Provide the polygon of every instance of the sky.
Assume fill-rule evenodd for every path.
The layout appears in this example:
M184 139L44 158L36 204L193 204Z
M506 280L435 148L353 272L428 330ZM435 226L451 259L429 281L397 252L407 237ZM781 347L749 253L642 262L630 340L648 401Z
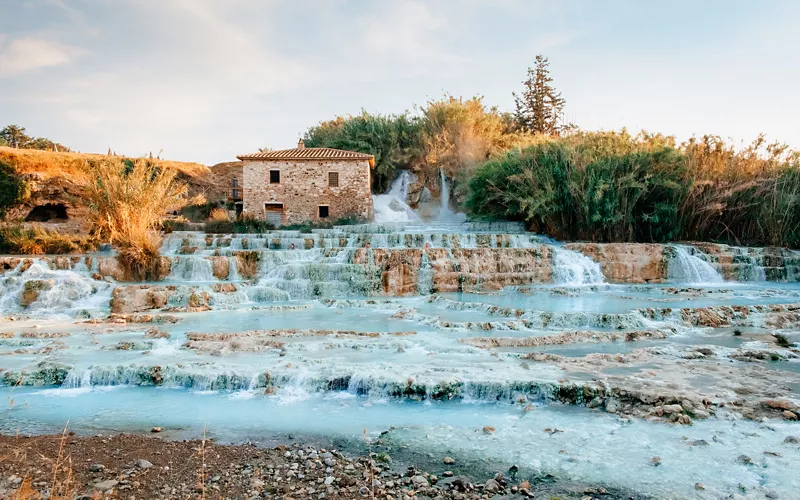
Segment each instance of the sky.
M30 135L44 136L83 152L115 152L133 156L160 153L163 158L214 164L263 147L290 148L309 127L323 120L358 112L401 113L447 93L456 96L483 96L485 104L512 111L512 91L518 91L537 53L549 57L554 83L566 99L566 117L584 130L641 129L675 135L681 140L711 132L744 144L762 133L800 149L800 4L794 0L551 1L545 0L0 0L0 127L11 123L25 126Z

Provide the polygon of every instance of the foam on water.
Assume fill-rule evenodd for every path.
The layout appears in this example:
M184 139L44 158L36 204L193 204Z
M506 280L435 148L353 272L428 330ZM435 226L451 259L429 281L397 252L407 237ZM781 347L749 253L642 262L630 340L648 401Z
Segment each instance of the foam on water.
M34 258L32 264L25 270L22 263L15 269L0 277L0 287L3 291L0 295L0 312L24 312L29 315L37 317L53 317L57 315L71 316L78 314L90 315L96 311L106 309L111 296L112 284L92 279L89 275L89 271L84 264L75 270L51 269L46 261ZM35 298L27 307L21 304L26 288L26 283L37 283Z

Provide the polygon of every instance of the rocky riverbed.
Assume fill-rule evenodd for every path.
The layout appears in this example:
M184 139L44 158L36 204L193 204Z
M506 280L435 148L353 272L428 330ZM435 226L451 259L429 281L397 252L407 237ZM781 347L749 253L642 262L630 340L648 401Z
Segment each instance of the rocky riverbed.
M522 498L599 499L644 498L640 496L575 482L559 482L551 477L529 477L513 463L495 472L473 459L463 463L459 458L405 455L406 460L389 454L380 441L364 444L362 456L331 448L300 444L293 440L267 447L254 444L223 445L211 440L171 440L141 435L118 434L83 437L71 433L30 437L0 435L0 498L30 499L49 496L54 493L61 498L90 498L105 497L135 499L219 498L242 499L273 498L384 498L388 499L431 498L473 499L510 495Z

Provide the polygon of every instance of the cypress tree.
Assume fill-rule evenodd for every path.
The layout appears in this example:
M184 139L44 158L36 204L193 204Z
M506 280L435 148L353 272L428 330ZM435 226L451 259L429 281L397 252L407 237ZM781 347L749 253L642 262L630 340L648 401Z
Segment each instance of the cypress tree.
M548 58L537 54L534 67L529 67L527 80L523 82L524 88L521 95L513 94L516 106L514 116L518 128L526 132L553 135L558 135L568 127L563 124L563 109L566 101L552 85L552 79L550 75Z

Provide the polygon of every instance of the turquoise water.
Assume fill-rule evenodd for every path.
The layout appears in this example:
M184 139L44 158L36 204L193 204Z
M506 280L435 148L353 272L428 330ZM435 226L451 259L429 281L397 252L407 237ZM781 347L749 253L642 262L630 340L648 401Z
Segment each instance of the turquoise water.
M725 282L707 274L715 269L696 263L704 256L686 250L674 275L708 281L644 285L605 284L600 265L513 225L459 226L443 223L436 226L361 226L302 234L297 232L213 237L191 233L170 235L164 251L178 262L167 282L177 287L168 307L185 307L192 292L208 293L211 311L166 313L178 322L134 324L86 323L89 318L105 318L116 283L94 280L89 264L58 271L45 260L0 275L0 314L14 318L0 324L0 432L44 433L60 431L67 422L81 433L143 432L160 425L168 437L185 438L207 433L224 441L264 440L285 435L354 439L391 430L383 439L427 453L481 456L493 462L515 464L528 471L631 489L660 498L687 497L721 498L740 491L740 482L754 499L773 492L789 499L799 487L800 448L782 443L786 435L800 434L799 425L774 419L758 423L727 412L688 427L640 418L630 419L558 401L559 386L610 381L623 386L654 378L712 392L725 376L711 377L706 365L775 377L798 395L800 365L788 349L782 361L740 361L733 355L750 350L774 350L771 334L777 331L763 313L752 313L732 327L694 328L676 309L724 306L752 306L800 302L800 285L759 281ZM559 257L553 260L553 282L471 293L449 293L388 297L372 286L374 264L354 264L354 252L369 240L372 248L535 248L543 245ZM225 281L214 277L206 257L247 247L263 256L257 277L247 280L233 272ZM582 331L582 340L556 345L520 346L512 343ZM50 285L28 308L19 302L26 282L44 280ZM666 338L624 342L627 331L661 331ZM470 342L485 338L510 340L510 347L479 348ZM432 276L421 263L419 290L426 291ZM780 329L793 342L800 341L795 322ZM536 352L563 356L563 361L529 360ZM705 360L687 362L698 347L713 353ZM236 293L220 292L214 287L222 282L237 283ZM181 256L176 252L188 245L198 246L197 255ZM743 466L736 457L750 455L755 465ZM711 446L690 446L694 439L705 439ZM658 468L649 463L654 455L664 459ZM698 480L707 487L702 493L693 488ZM653 316L649 308L673 311ZM497 429L488 435L481 430L488 425Z

